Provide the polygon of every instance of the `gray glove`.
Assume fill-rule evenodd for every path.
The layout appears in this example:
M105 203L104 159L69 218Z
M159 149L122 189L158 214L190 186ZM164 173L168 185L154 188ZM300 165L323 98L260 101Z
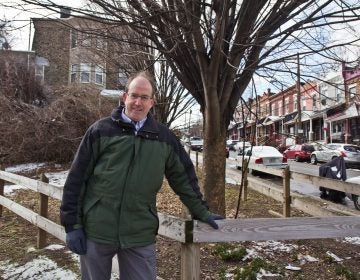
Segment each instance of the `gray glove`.
M85 255L87 250L86 243L86 238L84 230L81 227L80 229L76 229L67 233L66 236L66 243L69 249L73 252L80 255Z
M218 229L219 228L217 222L216 224L215 220L220 220L224 219L223 217L217 214L211 213L210 211L210 214L205 222L209 224L209 225L215 229Z

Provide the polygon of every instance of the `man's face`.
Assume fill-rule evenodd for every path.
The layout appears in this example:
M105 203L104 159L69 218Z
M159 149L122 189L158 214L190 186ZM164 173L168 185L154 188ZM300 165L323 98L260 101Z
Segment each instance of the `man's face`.
M152 94L153 89L149 81L142 77L137 77L130 83L128 91L123 96L123 101L125 105L125 113L131 120L135 121L139 121L145 118L152 107L154 103L154 100Z

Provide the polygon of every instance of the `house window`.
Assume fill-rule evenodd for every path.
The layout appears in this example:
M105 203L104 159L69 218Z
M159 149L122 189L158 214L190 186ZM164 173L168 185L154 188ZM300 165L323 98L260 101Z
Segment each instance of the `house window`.
M316 97L315 93L312 97L312 106L313 110L316 110L317 109L316 102Z
M340 88L336 87L335 91L336 95L336 101L340 101L341 97L341 92Z
M305 112L306 108L306 97L304 96L302 96L302 110L304 110Z
M86 64L82 63L80 66L80 79L81 83L89 83L90 81L90 72L91 68L90 64Z
M289 98L286 98L285 101L285 114L288 114L289 112Z
M70 82L73 83L77 81L78 66L77 64L73 64L72 66L71 64L71 71L70 78Z
M299 95L295 94L293 96L293 104L294 110L292 111L297 111L298 107L297 109L297 96Z
M95 83L98 84L103 85L104 81L104 68L102 66L98 65L96 65L95 68Z
M75 30L71 30L71 48L73 48L77 47L78 43L78 32Z
M118 88L121 89L125 89L125 88L127 81L127 77L123 70L121 69L120 68L118 75Z
M82 37L81 44L81 46L86 47L90 47L91 45L91 35L89 34L83 33L81 37Z
M278 101L278 106L279 114L281 117L283 110L282 105L282 101Z
M354 86L349 87L349 96L350 98L354 98L356 95L356 85L352 85Z
M96 36L95 40L96 48L99 49L105 49L106 47L106 43L104 38L99 36Z
M323 106L327 105L327 100L328 96L327 98L328 93L327 92L327 88L321 88L320 92L321 98L321 105L323 105Z

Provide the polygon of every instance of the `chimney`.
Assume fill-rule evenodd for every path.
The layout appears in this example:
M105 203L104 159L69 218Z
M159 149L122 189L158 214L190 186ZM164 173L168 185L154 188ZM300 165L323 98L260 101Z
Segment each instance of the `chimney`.
M61 7L60 10L60 18L69 18L71 15L71 9L68 7Z

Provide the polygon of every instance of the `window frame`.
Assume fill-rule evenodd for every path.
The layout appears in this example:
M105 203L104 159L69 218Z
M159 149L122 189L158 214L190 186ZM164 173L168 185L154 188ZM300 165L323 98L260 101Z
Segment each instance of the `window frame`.
M104 85L105 76L105 72L104 70L105 68L101 65L95 65L95 67L94 71L95 75L94 80L95 84L102 85ZM99 82L97 81L98 77L101 77L101 82ZM100 68L100 72L99 70Z
M71 65L70 74L70 83L76 83L78 79L78 75L79 65L77 64L73 64Z
M80 63L80 83L90 83L91 81L91 64L87 63ZM83 79L83 78L86 73L88 75L88 79Z

